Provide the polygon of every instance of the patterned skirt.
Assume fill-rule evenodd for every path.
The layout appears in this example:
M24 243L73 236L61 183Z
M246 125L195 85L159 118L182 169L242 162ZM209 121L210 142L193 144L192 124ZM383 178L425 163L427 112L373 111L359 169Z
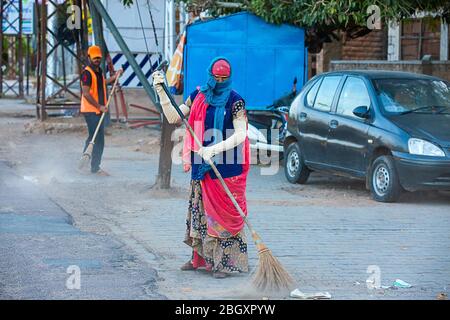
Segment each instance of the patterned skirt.
M216 272L230 273L241 272L248 272L248 264L247 243L244 229L235 236L227 238L218 238L208 235L207 230L207 224L203 206L201 185L199 180L191 180L191 189L189 201L189 206L186 221L186 231L184 243L192 247L194 257L194 252L204 259L207 269Z

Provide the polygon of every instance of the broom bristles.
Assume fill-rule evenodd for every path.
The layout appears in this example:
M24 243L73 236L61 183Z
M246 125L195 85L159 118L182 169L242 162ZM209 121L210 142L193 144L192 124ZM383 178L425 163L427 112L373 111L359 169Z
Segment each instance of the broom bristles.
M91 144L89 144L82 156L80 160L78 165L79 169L81 169L86 166L89 161L90 161L92 152L93 150L93 145Z
M258 267L255 273L253 284L255 288L261 291L272 292L278 292L287 290L291 289L294 284L294 280L277 259L274 257L269 249L266 249L259 252L259 260Z
M83 169L88 163L90 159L90 155L86 154L83 154L79 162L78 168L81 169Z
M278 260L273 256L271 252L263 242L260 236L252 229L252 237L258 250L259 260L258 266L253 280L253 284L256 289L260 291L271 292L277 292L284 291L291 288L295 281L284 268Z

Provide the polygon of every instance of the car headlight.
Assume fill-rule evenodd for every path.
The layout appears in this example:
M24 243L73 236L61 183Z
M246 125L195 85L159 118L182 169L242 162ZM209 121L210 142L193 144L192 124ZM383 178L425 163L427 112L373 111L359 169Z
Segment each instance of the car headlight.
M442 149L441 149L437 146L427 141L420 139L414 138L408 139L408 143L409 153L412 154L430 156L444 157L446 155L445 154Z

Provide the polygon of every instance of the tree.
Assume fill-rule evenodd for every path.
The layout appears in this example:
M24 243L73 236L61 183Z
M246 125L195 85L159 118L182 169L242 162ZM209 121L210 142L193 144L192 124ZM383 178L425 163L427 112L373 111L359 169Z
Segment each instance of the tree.
M376 18L376 12L369 9L374 5L379 8L379 19L383 24L393 19L397 21L407 17L411 17L414 13L421 12L437 14L446 21L450 22L450 2L446 0L430 0L426 1L412 0L404 0L398 1L388 0L269 0L184 0L189 11L203 11L207 9L209 14L213 16L235 12L239 10L247 10L262 18L270 23L278 24L285 23L306 28L306 44L310 52L316 52L320 51L324 42L330 42L333 38L338 40L341 33L350 38L356 38L367 34L372 31L368 26L370 19ZM226 5L232 2L241 4L241 8L230 8Z

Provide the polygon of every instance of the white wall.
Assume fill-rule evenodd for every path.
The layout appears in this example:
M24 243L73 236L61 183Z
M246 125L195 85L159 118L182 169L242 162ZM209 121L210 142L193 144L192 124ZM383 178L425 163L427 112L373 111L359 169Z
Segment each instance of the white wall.
M137 3L138 2L145 34L147 41L148 49L150 53L157 52L162 52L164 47L164 12L165 0L135 0L133 5L128 8L123 6L119 0L102 0L102 2L128 46L132 52L139 52L146 53L147 50L138 14ZM104 35L106 43L110 52L116 52L121 51L114 38L104 23ZM147 2L149 3L155 26L159 44L158 49L155 42L153 29L148 9Z

